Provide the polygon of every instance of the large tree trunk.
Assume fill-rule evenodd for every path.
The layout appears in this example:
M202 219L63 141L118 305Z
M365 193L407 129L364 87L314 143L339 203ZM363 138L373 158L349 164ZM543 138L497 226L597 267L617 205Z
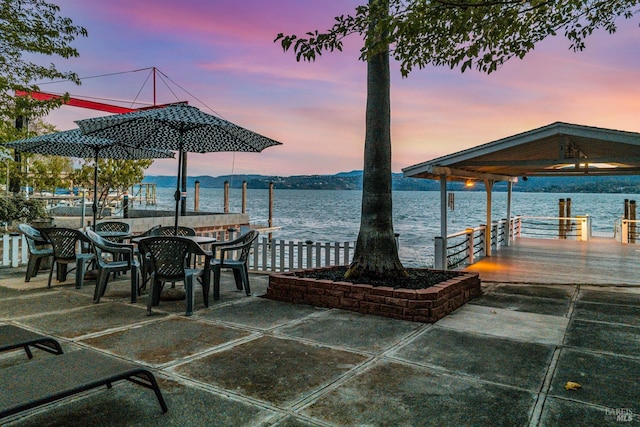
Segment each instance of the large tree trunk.
M366 131L365 141L361 222L353 260L345 276L349 278L364 277L374 277L378 278L406 276L407 272L400 262L393 228L392 211L392 190L390 115L390 79L388 46L368 59L367 80ZM382 0L370 0L371 4Z

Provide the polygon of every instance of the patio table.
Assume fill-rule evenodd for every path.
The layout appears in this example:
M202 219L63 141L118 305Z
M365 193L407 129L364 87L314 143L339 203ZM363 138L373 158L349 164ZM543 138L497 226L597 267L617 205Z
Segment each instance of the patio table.
M203 236L178 236L182 238L191 240L196 243L200 245L215 243L217 239L213 237ZM150 236L145 236L143 237L135 237L131 238L131 242L133 243L137 243L144 239L149 237Z

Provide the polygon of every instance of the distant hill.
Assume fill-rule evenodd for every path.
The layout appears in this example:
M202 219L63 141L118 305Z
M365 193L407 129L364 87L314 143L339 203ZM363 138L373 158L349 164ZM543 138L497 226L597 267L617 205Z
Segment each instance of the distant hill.
M202 188L223 188L225 181L229 182L231 188L241 188L243 181L247 182L248 189L267 189L272 181L276 189L325 190L362 190L362 171L340 172L334 175L302 175L285 177L279 176L269 176L253 174L247 175L227 175L215 177L207 176L189 176L187 186L192 188L198 180ZM578 193L582 192L597 193L640 193L640 176L618 176L616 177L531 177L526 181L520 180L514 187L514 191L529 192L561 192ZM402 173L394 173L392 177L392 189L398 191L438 191L441 183L432 180L411 178L404 178ZM154 183L159 187L174 188L176 184L176 176L146 176L143 183ZM457 191L465 189L463 183L456 182L447 184L448 188ZM496 183L493 191L506 191L506 183ZM470 191L484 191L484 185L480 183Z

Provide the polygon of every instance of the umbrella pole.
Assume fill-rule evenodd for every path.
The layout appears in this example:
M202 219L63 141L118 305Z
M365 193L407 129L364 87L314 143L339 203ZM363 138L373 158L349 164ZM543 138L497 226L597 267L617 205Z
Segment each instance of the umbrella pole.
M180 189L181 189L181 185L182 165L183 151L179 149L178 167L177 182L175 196L175 235L179 235L178 234L179 214L181 194Z
M96 151L94 162L94 190L92 207L93 213L93 223L92 225L94 232L96 228L97 214L97 197L98 181L97 183L98 177L98 154Z

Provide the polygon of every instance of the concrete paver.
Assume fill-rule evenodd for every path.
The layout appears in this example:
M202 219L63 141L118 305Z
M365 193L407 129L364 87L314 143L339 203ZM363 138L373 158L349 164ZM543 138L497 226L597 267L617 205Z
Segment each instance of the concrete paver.
M467 304L438 322L438 325L465 332L472 332L517 339L544 344L558 344L562 342L569 319L565 317L514 311L506 309L482 306L477 304ZM474 321L469 321L470 317Z
M425 325L419 323L409 322L374 316L370 316L339 310L331 310L306 319L293 325L285 326L277 329L277 333L292 337L302 338L324 344L373 353L381 353L399 342Z
M560 399L552 397L547 397L540 421L540 427L551 426L578 427L590 426L607 427L620 426L626 424L619 421L614 414L615 409L609 409L609 414L606 408L593 406L570 400Z
M507 384L537 392L541 389L556 346L545 345L452 330L436 326L416 338L391 355L415 363L437 366L449 371L503 384Z
M326 310L325 309L304 305L295 305L282 302L269 300L261 298L252 298L248 299L245 297L230 305L228 304L217 307L213 304L211 310L198 313L198 315L204 319L213 319L230 323L264 330L273 328L289 322L295 321Z
M640 393L640 384L637 380L640 373L640 360L636 359L569 348L561 349L561 353L549 393L553 396L599 405L606 408L631 408L637 417L640 410L637 409ZM580 384L581 388L577 390L565 390L566 381L572 381Z
M360 373L303 410L304 413L333 425L348 426L373 425L398 426L470 426L474 425L509 426L526 425L536 394L522 390L440 373L426 368L385 361L381 361L371 368Z
M636 306L621 304L607 304L578 301L575 306L573 315L577 319L627 324L634 326L640 326L640 303Z
M142 307L114 302L106 302L102 304L92 304L77 310L67 311L64 315L54 312L19 320L21 324L38 329L46 329L52 334L67 338L74 338L103 331L114 328L135 324L147 320L146 312Z
M160 365L170 363L215 347L249 336L250 332L234 329L228 327L210 324L205 322L192 321L177 317L172 317L145 324L135 327L79 341L85 344L123 357L153 365Z
M514 311L530 312L534 313L558 316L564 316L568 311L570 304L570 300L561 300L549 298L501 293L497 293L486 294L469 303L474 304L499 308L503 308Z
M308 344L293 340L270 337L263 337L207 356L176 368L176 372L194 379L228 389L282 407L290 406L338 379L341 375L363 363L368 357L359 354Z
M572 346L598 351L630 356L636 356L640 355L640 327L635 327L618 324L606 324L599 322L586 321L575 319L570 322L565 341L565 345Z

